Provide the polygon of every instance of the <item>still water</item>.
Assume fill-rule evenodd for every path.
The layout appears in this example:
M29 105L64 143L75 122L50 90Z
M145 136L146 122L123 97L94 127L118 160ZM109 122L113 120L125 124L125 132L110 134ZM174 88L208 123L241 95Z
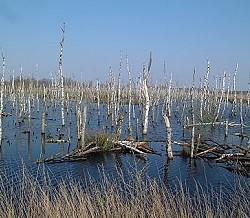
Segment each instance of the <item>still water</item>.
M49 174L54 184L62 178L71 179L75 181L85 181L89 176L95 180L99 180L102 176L103 170L109 177L117 179L121 171L126 179L132 179L131 175L137 173L141 173L151 178L161 179L167 185L172 186L180 182L192 189L198 183L204 188L214 187L217 188L223 187L232 188L236 179L244 179L248 184L249 178L233 174L213 160L206 160L199 158L191 160L190 158L177 155L172 161L168 161L165 150L166 130L164 122L161 115L161 105L154 110L154 115L151 113L147 138L150 147L157 151L160 155L148 154L146 160L140 158L131 154L106 152L102 154L93 154L83 161L58 163L50 164L36 164L37 159L50 157L51 155L64 154L73 149L77 146L76 106L74 102L70 103L65 112L65 127L61 128L61 115L60 104L51 102L45 104L40 102L39 110L34 106L31 110L31 130L30 134L26 134L27 126L27 118L18 123L18 109L10 104L3 110L10 115L2 118L2 145L0 149L0 170L2 182L9 180L15 181L23 166L33 175L39 180L39 176L45 172ZM114 133L116 129L111 126L110 117L107 118L107 109L106 105L100 105L100 116L98 122L98 112L96 104L87 104L87 109L86 135L104 131L110 134ZM71 143L41 143L41 120L43 111L46 111L46 135L56 139L61 135L66 139L70 137ZM141 130L141 118L140 111L138 106L134 106L132 113L132 125L134 137L142 141ZM183 135L183 129L178 118L178 111L172 111L177 115L172 117L173 135L172 137L174 141L182 142L186 139ZM206 129L207 137L219 143L223 143L224 137L224 128L220 127ZM240 144L245 147L247 142L238 138L231 133L239 131L236 128L229 130L229 135L227 143L234 144ZM128 120L126 117L123 127L122 139L126 139L127 133L127 124ZM182 149L179 145L173 145L173 150L175 154L180 154ZM126 114L127 106L123 106L120 110ZM250 134L250 129L246 126L244 134ZM245 115L245 123L249 122L249 116ZM235 117L235 122L239 122L239 117Z

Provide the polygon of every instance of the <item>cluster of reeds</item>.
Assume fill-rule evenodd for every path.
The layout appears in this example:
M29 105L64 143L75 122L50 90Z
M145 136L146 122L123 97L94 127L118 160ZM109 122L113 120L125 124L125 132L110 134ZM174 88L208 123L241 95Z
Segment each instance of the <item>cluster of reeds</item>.
M197 184L196 189L191 191L182 184L176 184L176 188L168 189L165 184L154 179L148 179L144 177L139 172L133 176L134 179L130 181L126 180L123 175L115 179L109 178L104 172L101 180L97 182L89 178L87 186L78 182L68 181L65 179L61 180L56 186L51 184L51 179L47 176L43 176L43 182L37 180L24 170L18 181L7 181L7 185L2 184L4 175L1 175L0 196L0 217L73 217L173 217L248 217L250 211L249 207L250 199L249 186L242 188L240 181L235 184L236 188L228 193L221 189L216 191L212 189L205 191Z
M92 143L94 142L98 148L99 148L104 151L108 151L112 149L114 145L114 143L111 139L107 133L103 132L98 132L98 133L94 135L89 135L91 134L86 135L85 139L85 143L87 144Z

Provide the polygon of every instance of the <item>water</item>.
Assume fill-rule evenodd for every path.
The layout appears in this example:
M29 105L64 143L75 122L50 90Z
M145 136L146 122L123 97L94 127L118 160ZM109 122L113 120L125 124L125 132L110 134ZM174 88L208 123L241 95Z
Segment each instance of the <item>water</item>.
M147 138L149 142L149 146L156 150L160 155L148 154L146 160L140 158L134 155L122 153L112 153L108 152L100 154L93 154L83 161L58 163L52 164L36 164L36 159L46 158L58 154L62 155L73 149L77 146L76 106L75 102L71 102L65 113L65 127L61 128L61 120L60 105L52 102L47 102L46 125L46 136L50 135L54 139L58 139L60 134L63 134L65 139L70 136L71 140L71 144L65 143L46 143L44 146L41 142L41 120L42 114L45 109L45 105L41 101L38 112L35 106L31 109L31 134L24 133L27 129L27 118L20 123L18 121L18 110L12 108L10 103L6 105L5 112L13 115L2 118L3 128L3 136L2 145L0 151L0 171L3 181L9 180L16 181L19 173L24 165L30 173L38 178L46 171L55 184L59 179L64 178L82 181L86 180L89 176L97 180L101 179L103 171L112 178L118 178L121 171L126 179L136 173L141 173L146 175L151 178L161 179L167 185L171 187L180 182L186 184L190 189L194 189L197 183L205 189L212 187L218 188L222 187L233 188L234 181L239 178L249 182L249 178L233 174L213 160L207 160L199 158L191 160L190 158L176 155L172 161L168 161L165 150L166 130L164 122L161 116L161 108L156 108L154 118L151 113ZM100 110L100 122L98 122L97 113L97 104L89 104L87 107L87 113L86 134L95 134L96 132L105 131L112 135L116 130L111 126L110 117L106 120L107 109L106 105L101 105ZM206 129L206 139L211 139L221 144L225 143L224 138L224 127L210 127ZM178 120L174 115L172 119L173 131L173 140L180 142L184 140L183 135L183 130ZM132 112L132 125L134 137L143 140L141 134L136 134L137 127L141 133L141 119L138 120L138 127L136 119L140 117L139 107L135 106L134 115ZM246 147L246 139L240 141L239 137L232 136L232 132L240 132L240 126L234 128L230 128L229 136L226 143L233 144L240 144ZM125 119L123 127L122 139L126 139L127 133L127 119ZM182 149L179 145L173 145L173 149L174 153L180 153ZM127 115L126 110L128 106L124 106L120 109ZM249 127L245 127L246 134L250 134ZM235 117L234 121L239 124L239 117ZM245 115L245 122L248 122L248 115Z

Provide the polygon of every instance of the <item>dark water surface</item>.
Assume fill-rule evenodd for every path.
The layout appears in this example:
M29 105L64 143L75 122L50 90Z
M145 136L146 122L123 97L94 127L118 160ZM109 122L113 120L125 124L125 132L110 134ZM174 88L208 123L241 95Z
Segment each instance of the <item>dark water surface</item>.
M4 110L13 115L2 118L2 124L3 138L0 153L0 172L2 177L2 181L9 179L15 181L23 166L25 166L31 174L38 178L45 171L49 173L54 182L62 178L77 180L84 180L89 176L97 180L101 179L102 171L107 175L113 178L117 178L120 171L128 180L134 173L141 173L153 178L159 178L164 181L167 185L171 186L179 182L182 182L192 189L198 182L203 188L215 187L219 188L222 187L233 188L236 179L243 179L248 183L249 179L242 176L236 175L222 167L213 160L206 160L197 158L192 160L188 157L176 156L172 161L168 161L165 150L166 130L164 122L161 115L161 106L157 107L153 118L152 114L151 115L149 126L149 133L147 137L150 146L162 155L148 154L146 160L142 159L130 154L118 153L107 153L91 155L85 161L48 164L36 164L36 160L58 154L65 154L77 146L76 106L73 101L65 112L65 127L61 128L61 116L60 105L55 103L47 103L46 128L46 135L58 139L60 134L64 134L66 140L69 134L71 138L71 144L65 143L47 143L42 146L41 139L41 122L42 114L45 109L44 103L40 103L38 112L35 106L31 111L31 134L24 133L27 129L27 118L20 123L18 121L18 112L16 108L12 109L10 103ZM98 113L96 104L89 104L87 107L87 113L86 134L94 134L101 131L105 131L111 134L115 129L111 127L110 116L106 120L107 108L104 104L100 106L100 122L98 122ZM138 140L142 140L141 131L141 119L136 119L141 117L138 106L135 106L132 116L132 123L134 138L138 137ZM224 138L224 127L209 127L206 131L206 137L223 144ZM172 116L173 134L173 140L183 142L183 130L180 123L178 123L178 116ZM246 140L240 141L239 137L234 137L231 133L240 131L239 126L229 130L229 136L226 143L233 144L240 144L246 147ZM126 140L127 132L127 119L124 121L122 138ZM180 153L182 149L179 145L173 145L173 152ZM249 122L249 115L245 112L245 123ZM249 127L245 127L245 134L250 134ZM126 113L127 106L123 106L121 110ZM236 117L234 122L239 123L240 118ZM137 136L136 129L140 129ZM174 113L179 114L179 111L173 111Z

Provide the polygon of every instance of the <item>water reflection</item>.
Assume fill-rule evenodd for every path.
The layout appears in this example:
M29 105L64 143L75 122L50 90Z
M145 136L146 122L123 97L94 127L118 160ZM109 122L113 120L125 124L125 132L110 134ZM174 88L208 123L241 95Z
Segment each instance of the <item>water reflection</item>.
M173 160L170 160L168 158L164 166L164 172L163 181L164 181L166 182L171 180L171 173L173 165Z
M32 156L32 152L31 139L30 132L27 132L27 136L28 146L28 156L31 160Z

